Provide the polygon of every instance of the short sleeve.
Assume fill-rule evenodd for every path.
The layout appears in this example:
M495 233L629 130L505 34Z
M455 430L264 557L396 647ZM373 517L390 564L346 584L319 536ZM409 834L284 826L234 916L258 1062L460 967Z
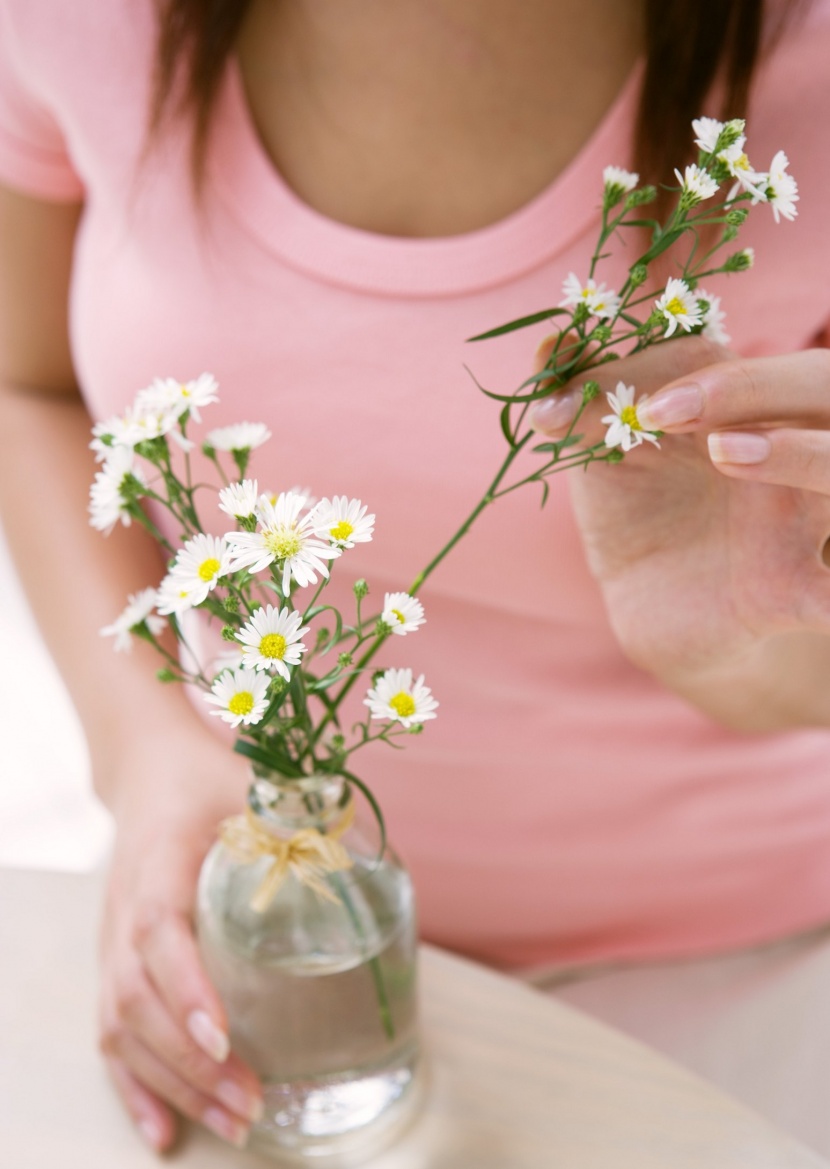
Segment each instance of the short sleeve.
M25 79L30 76L5 3L0 0L0 182L27 194L53 201L74 201L83 198L84 186L72 164L60 126L53 115L37 98L32 84Z

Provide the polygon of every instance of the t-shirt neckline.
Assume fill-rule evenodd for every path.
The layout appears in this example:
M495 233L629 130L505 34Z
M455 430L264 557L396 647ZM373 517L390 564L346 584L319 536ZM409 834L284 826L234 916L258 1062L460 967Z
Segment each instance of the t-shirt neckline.
M486 227L459 235L425 238L397 237L373 233L326 217L301 200L278 173L261 142L251 116L238 63L231 56L220 95L208 166L214 189L235 216L268 249L296 268L332 283L363 291L405 296L457 295L504 284L550 261L598 220L604 165L630 166L633 112L642 70L638 64L582 149L548 187L515 212Z

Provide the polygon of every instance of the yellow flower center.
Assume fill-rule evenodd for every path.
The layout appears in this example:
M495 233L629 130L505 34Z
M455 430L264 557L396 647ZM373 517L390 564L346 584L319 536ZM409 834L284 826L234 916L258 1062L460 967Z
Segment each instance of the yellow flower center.
M254 698L252 693L246 691L236 692L228 704L228 710L235 715L247 715L253 710L254 704Z
M180 390L183 397L190 397L190 391L185 383L180 385Z
M259 651L262 657L283 660L287 645L286 639L282 635L275 633L268 633L260 641Z
M747 170L751 169L748 157L746 153L742 153L735 162L734 165L736 169L740 169Z
M399 623L403 624L407 621L405 617L401 610L392 608L391 613L398 619Z
M638 419L636 409L632 404L623 408L619 416L622 423L629 426L633 430L642 430L642 427Z
M303 539L295 530L286 527L268 529L263 535L265 546L277 559L282 560L291 558L301 551L303 544Z
M412 695L405 691L401 691L389 700L389 705L396 713L399 717L404 718L409 717L415 713L416 709L416 705Z
M208 558L199 565L198 574L201 579L206 582L212 580L220 568L220 562L214 558Z
M666 311L676 316L679 315L687 315L688 311L685 305L678 297L675 297L666 304Z
M330 534L333 539L345 541L350 537L354 530L353 525L345 520L341 520L335 526L330 529Z

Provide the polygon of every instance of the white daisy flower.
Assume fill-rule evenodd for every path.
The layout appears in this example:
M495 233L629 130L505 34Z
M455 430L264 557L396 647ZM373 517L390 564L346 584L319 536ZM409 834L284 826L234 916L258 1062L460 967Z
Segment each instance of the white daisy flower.
M231 551L224 539L203 533L202 532L185 543L176 556L173 566L160 585L158 611L163 614L179 612L202 603L221 577L230 571Z
M302 497L303 501L303 507L310 509L314 507L317 502L317 497L313 495L310 488L297 485L292 487L286 492L278 492L268 491L261 493L259 499L274 506L281 495L286 494L292 494Z
M639 180L639 175L616 166L606 166L603 171L604 191L604 197L607 208L613 206L619 202L623 196L635 188Z
M370 708L372 718L398 721L406 728L436 717L435 710L439 704L432 698L430 689L423 684L424 676L420 675L413 684L411 669L389 668L377 681L374 687L369 689L364 704Z
M150 386L140 391L136 399L136 406L142 411L161 414L172 413L177 421L188 411L196 423L201 422L200 408L218 401L218 384L211 374L203 373L197 379L183 383L173 378L156 378Z
M404 635L414 631L425 622L423 606L416 598L404 592L385 593L383 611L380 619L391 629L392 634Z
M225 535L232 552L231 570L245 568L254 574L275 562L283 567L282 588L284 595L288 595L292 576L300 587L317 583L316 572L327 578L329 574L324 561L340 556L340 549L323 543L317 536L314 513L299 517L305 505L305 497L292 493L281 493L273 505L267 497L261 495L256 508L261 527L255 532L232 532Z
M699 302L704 301L708 306L703 312L703 324L702 334L717 344L727 345L731 342L731 337L723 326L726 316L725 312L721 310L721 298L698 288L695 294Z
M258 609L237 635L237 639L243 646L243 666L250 669L263 670L275 670L287 680L291 677L287 665L296 665L307 648L300 639L310 628L301 626L302 615L285 607L278 610L270 604L265 607Z
M617 383L616 392L610 392L606 395L614 413L601 418L602 423L608 426L604 444L609 448L619 447L626 452L646 441L650 442L659 447L659 441L655 434L643 428L638 416L635 400L635 386L627 386L621 381ZM638 403L641 407L648 399L648 395L643 395Z
M709 117L702 117L692 121L692 127L695 134L695 143L703 153L711 154L715 151L720 135L724 128L724 123Z
M127 606L111 625L99 629L100 636L115 636L114 648L116 652L130 651L132 646L131 633L138 627L145 624L151 633L156 636L162 632L166 623L161 617L153 614L156 604L156 589L148 588L136 594L129 595Z
M667 319L666 337L672 336L679 325L686 333L702 323L702 315L695 295L684 280L677 278L669 278L664 294L655 303L656 309Z
M226 671L214 680L210 694L204 694L205 701L220 708L209 713L220 717L232 727L259 723L268 705L267 692L270 681L268 677L256 671L244 669Z
M257 480L244 479L240 482L233 483L219 492L219 506L222 511L233 518L239 519L249 517L255 514L259 497Z
M798 215L795 203L799 201L798 187L795 178L787 172L789 161L784 151L778 151L772 161L766 183L765 192L766 200L772 209L776 223L780 223L780 216L791 221Z
M613 318L619 310L620 304L620 298L604 284L597 285L594 279L590 277L584 285L574 273L570 273L563 284L564 299L560 303L559 307L575 306L581 303L586 305L590 313L600 318Z
M361 500L349 499L345 496L336 496L331 500L324 498L318 503L312 513L316 534L323 538L329 539L339 548L352 548L357 543L371 542L375 518L374 514L367 515L367 506L361 504Z
M719 186L715 179L704 169L694 164L689 164L682 175L676 168L674 172L681 186L681 206L689 208L713 196L719 190Z
M215 450L231 452L252 450L262 445L271 438L271 433L265 425L261 423L242 422L224 427L215 429L208 433L205 439L205 444Z
M176 423L173 416L163 419L156 415L147 415L131 404L123 415L113 417L92 427L93 439L89 446L96 452L97 460L106 459L110 452L118 447L132 450L137 443L165 435L168 429Z
M730 192L730 198L734 198L739 189L756 195L765 188L767 176L754 170L744 150L745 139L741 137L729 147L717 155L718 160L724 163L731 176L738 181Z
M126 476L130 475L139 480L143 485L146 481L140 469L135 464L133 452L126 447L117 447L108 451L107 457L101 471L97 472L90 489L89 512L91 526L107 535L119 520L125 526L130 526L132 518L127 506L129 501L121 490Z

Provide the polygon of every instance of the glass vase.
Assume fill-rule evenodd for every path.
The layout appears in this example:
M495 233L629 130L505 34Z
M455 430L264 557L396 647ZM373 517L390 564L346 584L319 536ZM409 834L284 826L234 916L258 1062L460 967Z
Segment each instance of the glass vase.
M262 1078L265 1103L264 1119L252 1126L249 1146L290 1161L356 1164L392 1139L409 1114L417 1093L418 1045L416 1011L416 928L413 889L407 873L388 847L378 859L377 848L352 825L351 791L340 777L316 776L295 780L256 778L250 789L247 821L266 843L317 840L315 832L345 847L348 867L317 875L322 891L291 867L273 896L266 883L274 875L275 851L245 861L221 838L207 856L200 874L196 929L205 966L227 1009L232 1047Z

